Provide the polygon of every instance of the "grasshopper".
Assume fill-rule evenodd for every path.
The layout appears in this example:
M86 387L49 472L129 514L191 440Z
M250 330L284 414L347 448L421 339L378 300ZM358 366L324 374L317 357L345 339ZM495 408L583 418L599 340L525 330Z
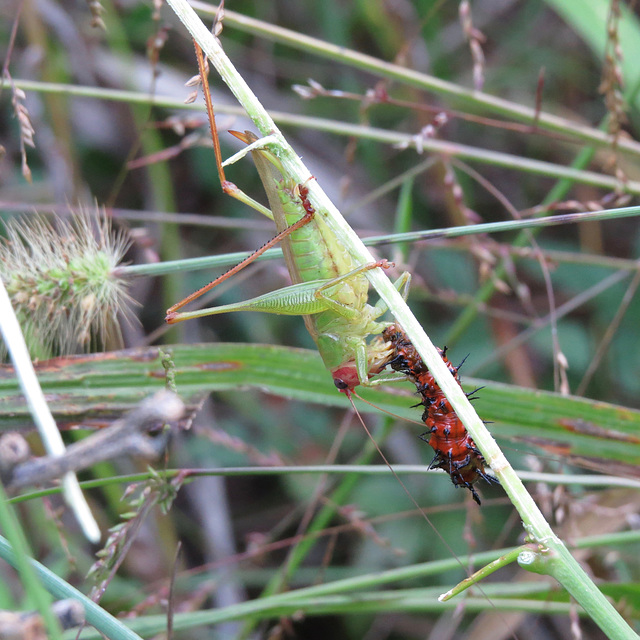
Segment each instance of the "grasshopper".
M364 265L357 265L352 257L341 245L325 221L321 211L316 211L309 200L307 187L288 177L277 156L277 150L268 138L259 139L250 132L230 132L249 146L223 164L203 57L200 48L196 45L197 58L214 145L218 170L223 190L230 195L246 203L274 220L278 233L274 238L243 261L207 285L171 307L167 312L166 322L174 323L193 318L237 311L257 311L276 314L301 315L336 386L340 391L348 393L359 384L371 384L370 377L381 372L390 357L390 347L379 337L369 338L381 333L390 323L378 321L388 308L381 299L374 307L368 303L369 283L365 272L376 267L388 268L393 265L384 260ZM192 311L179 312L184 306L239 271L269 248L280 241L293 285L245 301ZM238 160L249 152L251 153L268 198L270 212L225 179L224 166ZM410 274L406 272L393 284L406 299L410 283Z

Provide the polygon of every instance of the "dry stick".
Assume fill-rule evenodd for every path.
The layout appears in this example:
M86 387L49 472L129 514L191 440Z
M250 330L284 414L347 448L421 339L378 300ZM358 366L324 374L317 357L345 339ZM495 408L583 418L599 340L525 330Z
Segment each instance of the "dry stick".
M148 428L165 421L171 422L180 418L184 411L184 405L176 394L163 390L146 399L136 408L107 428L92 435L68 447L64 455L43 457L22 464L16 467L10 476L8 486L13 489L44 482L60 477L69 472L83 469L108 459L129 455L149 459L156 458L165 446L167 439L164 434L155 438L147 434Z
M414 317L399 293L380 268L366 273L368 278L406 332L481 451L523 519L525 528L530 536L539 546L539 553L520 560L531 571L546 573L556 578L580 603L596 623L613 639L638 640L637 636L610 603L597 588L554 532L506 459L420 325ZM279 157L285 170L298 183L304 183L310 173L279 131L272 119L228 58L219 43L198 17L186 0L166 0L214 65L224 81L247 111L262 135L271 135L278 139L281 153ZM351 229L335 206L316 182L309 183L310 200L317 211L322 210L328 225L352 256L363 265L373 262L373 258L355 232Z

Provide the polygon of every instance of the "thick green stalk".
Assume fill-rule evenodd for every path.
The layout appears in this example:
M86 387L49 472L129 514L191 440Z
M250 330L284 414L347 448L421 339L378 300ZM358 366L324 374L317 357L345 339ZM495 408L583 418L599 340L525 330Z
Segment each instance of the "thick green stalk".
M549 553L561 559L564 569L555 575L562 579L562 583L609 636L618 639L638 638L604 596L600 593L554 533L535 503L529 495L474 409L458 383L396 289L380 268L368 272L367 277L398 321L403 326L416 348L489 464L499 478L506 492L522 517L526 529L534 541L541 543ZM222 78L245 109L262 135L271 135L277 139L278 145L269 148L280 160L286 172L295 182L308 185L310 199L318 214L322 215L338 241L348 250L356 261L363 265L375 260L315 180L309 180L311 174L284 138L267 112L229 60L217 40L205 26L185 0L167 0L169 4L214 65Z

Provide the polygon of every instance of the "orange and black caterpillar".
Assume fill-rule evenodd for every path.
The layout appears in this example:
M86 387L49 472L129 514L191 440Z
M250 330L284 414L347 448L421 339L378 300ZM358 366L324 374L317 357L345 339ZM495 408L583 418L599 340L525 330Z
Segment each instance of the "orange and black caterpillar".
M470 490L475 501L480 505L481 501L473 485L481 477L489 482L495 480L485 473L484 466L485 460L432 375L427 368L403 329L398 325L390 325L383 333L383 339L391 344L392 354L388 364L396 371L406 374L415 384L422 399L420 405L424 406L423 420L429 430L420 436L434 449L435 455L428 468L440 468L448 472L455 486L463 486ZM447 358L444 350L437 349L452 375L459 382L458 369Z

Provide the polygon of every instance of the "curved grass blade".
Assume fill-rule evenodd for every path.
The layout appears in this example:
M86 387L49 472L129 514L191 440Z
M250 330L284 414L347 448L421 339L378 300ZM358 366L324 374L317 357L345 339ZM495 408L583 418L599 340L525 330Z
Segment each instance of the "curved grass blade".
M529 443L580 465L612 473L624 466L623 472L640 478L640 411L601 402L471 378L463 378L463 388L468 391L483 386L476 405L480 414L492 423L489 427L495 436ZM277 396L334 407L349 408L348 399L336 392L331 379L327 377L321 359L315 351L259 344L221 344L177 345L171 347L178 391L192 408L197 405L203 393L212 391L243 392L248 389L257 389ZM49 404L60 425L106 423L132 407L150 394L164 387L165 375L160 351L153 347L100 354L82 355L54 359L37 364L37 373ZM0 430L32 426L28 411L10 366L1 366L0 371ZM383 409L410 420L416 420L416 411L409 406L415 402L411 384L362 390L361 397ZM364 403L360 408L365 412L377 411Z

